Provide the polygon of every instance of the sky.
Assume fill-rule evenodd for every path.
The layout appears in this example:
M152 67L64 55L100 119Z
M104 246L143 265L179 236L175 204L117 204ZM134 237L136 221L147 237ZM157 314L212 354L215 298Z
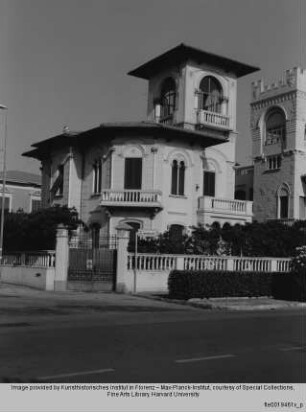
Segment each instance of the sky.
M71 131L85 130L109 121L140 121L146 118L147 81L125 75L128 71L182 42L195 47L260 67L261 71L242 78L238 82L237 128L239 133L237 147L237 161L243 164L251 164L251 137L249 129L251 82L263 78L269 82L278 81L284 70L300 65L306 68L306 43L302 44L300 38L306 38L306 0L300 0L69 0L0 0L0 104L7 106L7 169L39 173L40 162L20 156L24 152L30 150L31 144L46 139L62 132L64 126L68 126ZM0 112L0 136L3 141L4 111Z

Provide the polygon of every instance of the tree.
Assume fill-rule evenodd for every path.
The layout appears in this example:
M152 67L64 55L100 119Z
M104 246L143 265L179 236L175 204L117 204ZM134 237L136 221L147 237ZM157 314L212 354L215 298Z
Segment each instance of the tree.
M29 214L22 212L10 213L6 214L4 224L4 252L15 251L52 250L55 250L56 240L56 230L58 225L62 224L66 226L70 235L82 223L78 217L78 214L75 208L69 208L66 206L55 206L39 210Z

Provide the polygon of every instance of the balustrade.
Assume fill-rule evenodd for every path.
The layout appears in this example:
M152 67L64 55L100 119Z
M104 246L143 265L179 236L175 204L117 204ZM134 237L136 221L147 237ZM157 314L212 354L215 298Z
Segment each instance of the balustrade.
M199 209L205 210L209 210L222 211L230 214L241 215L252 215L252 201L245 201L229 199L218 198L214 197L204 196L199 198Z
M104 189L101 194L101 205L115 204L132 204L150 206L150 205L155 206L160 204L161 197L161 193L158 191L129 190L124 190Z
M228 116L218 113L208 111L204 110L199 110L197 116L198 120L198 124L206 124L220 127L229 129L229 126L230 120Z
M2 265L10 265L17 266L21 265L35 267L55 267L55 260L56 258L55 251L43 251L41 252L16 252L5 254L2 258Z
M172 270L176 268L176 255L169 255L147 254L137 254L136 256L133 254L128 254L128 260L127 264L128 270L136 269L141 270L159 271Z
M187 270L210 270L239 271L244 272L248 271L257 272L282 272L286 273L290 271L290 258L248 257L222 256L181 255L139 254L135 255L131 253L128 256L127 269L130 270L136 269L140 271L169 271L178 268L178 260L183 258L183 265L182 269Z

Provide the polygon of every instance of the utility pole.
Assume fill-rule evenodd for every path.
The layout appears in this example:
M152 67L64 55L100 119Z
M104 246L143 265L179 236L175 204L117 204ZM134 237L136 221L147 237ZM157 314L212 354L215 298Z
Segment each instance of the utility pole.
M5 213L5 197L6 175L6 157L7 135L7 112L8 108L4 105L0 105L0 110L4 112L3 120L4 124L4 127L0 129L0 130L4 130L0 137L0 162L2 174L2 193L1 210L0 243L0 264L2 263L3 251L4 224Z

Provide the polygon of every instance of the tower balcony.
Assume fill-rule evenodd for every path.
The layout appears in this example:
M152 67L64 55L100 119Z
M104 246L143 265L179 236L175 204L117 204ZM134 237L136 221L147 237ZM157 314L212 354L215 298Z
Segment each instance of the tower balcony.
M100 205L107 207L128 207L149 208L162 209L161 198L162 194L160 191L148 190L124 189L120 190L112 189L104 189L101 193L101 200Z
M198 198L198 222L202 224L210 224L214 222L214 221L218 221L222 224L226 222L233 224L239 223L242 224L252 221L253 211L252 212L253 205L253 201L247 201L228 199L205 196Z
M197 111L197 124L200 128L204 126L205 126L226 130L230 130L230 117L216 112L212 112L205 110L201 109Z

